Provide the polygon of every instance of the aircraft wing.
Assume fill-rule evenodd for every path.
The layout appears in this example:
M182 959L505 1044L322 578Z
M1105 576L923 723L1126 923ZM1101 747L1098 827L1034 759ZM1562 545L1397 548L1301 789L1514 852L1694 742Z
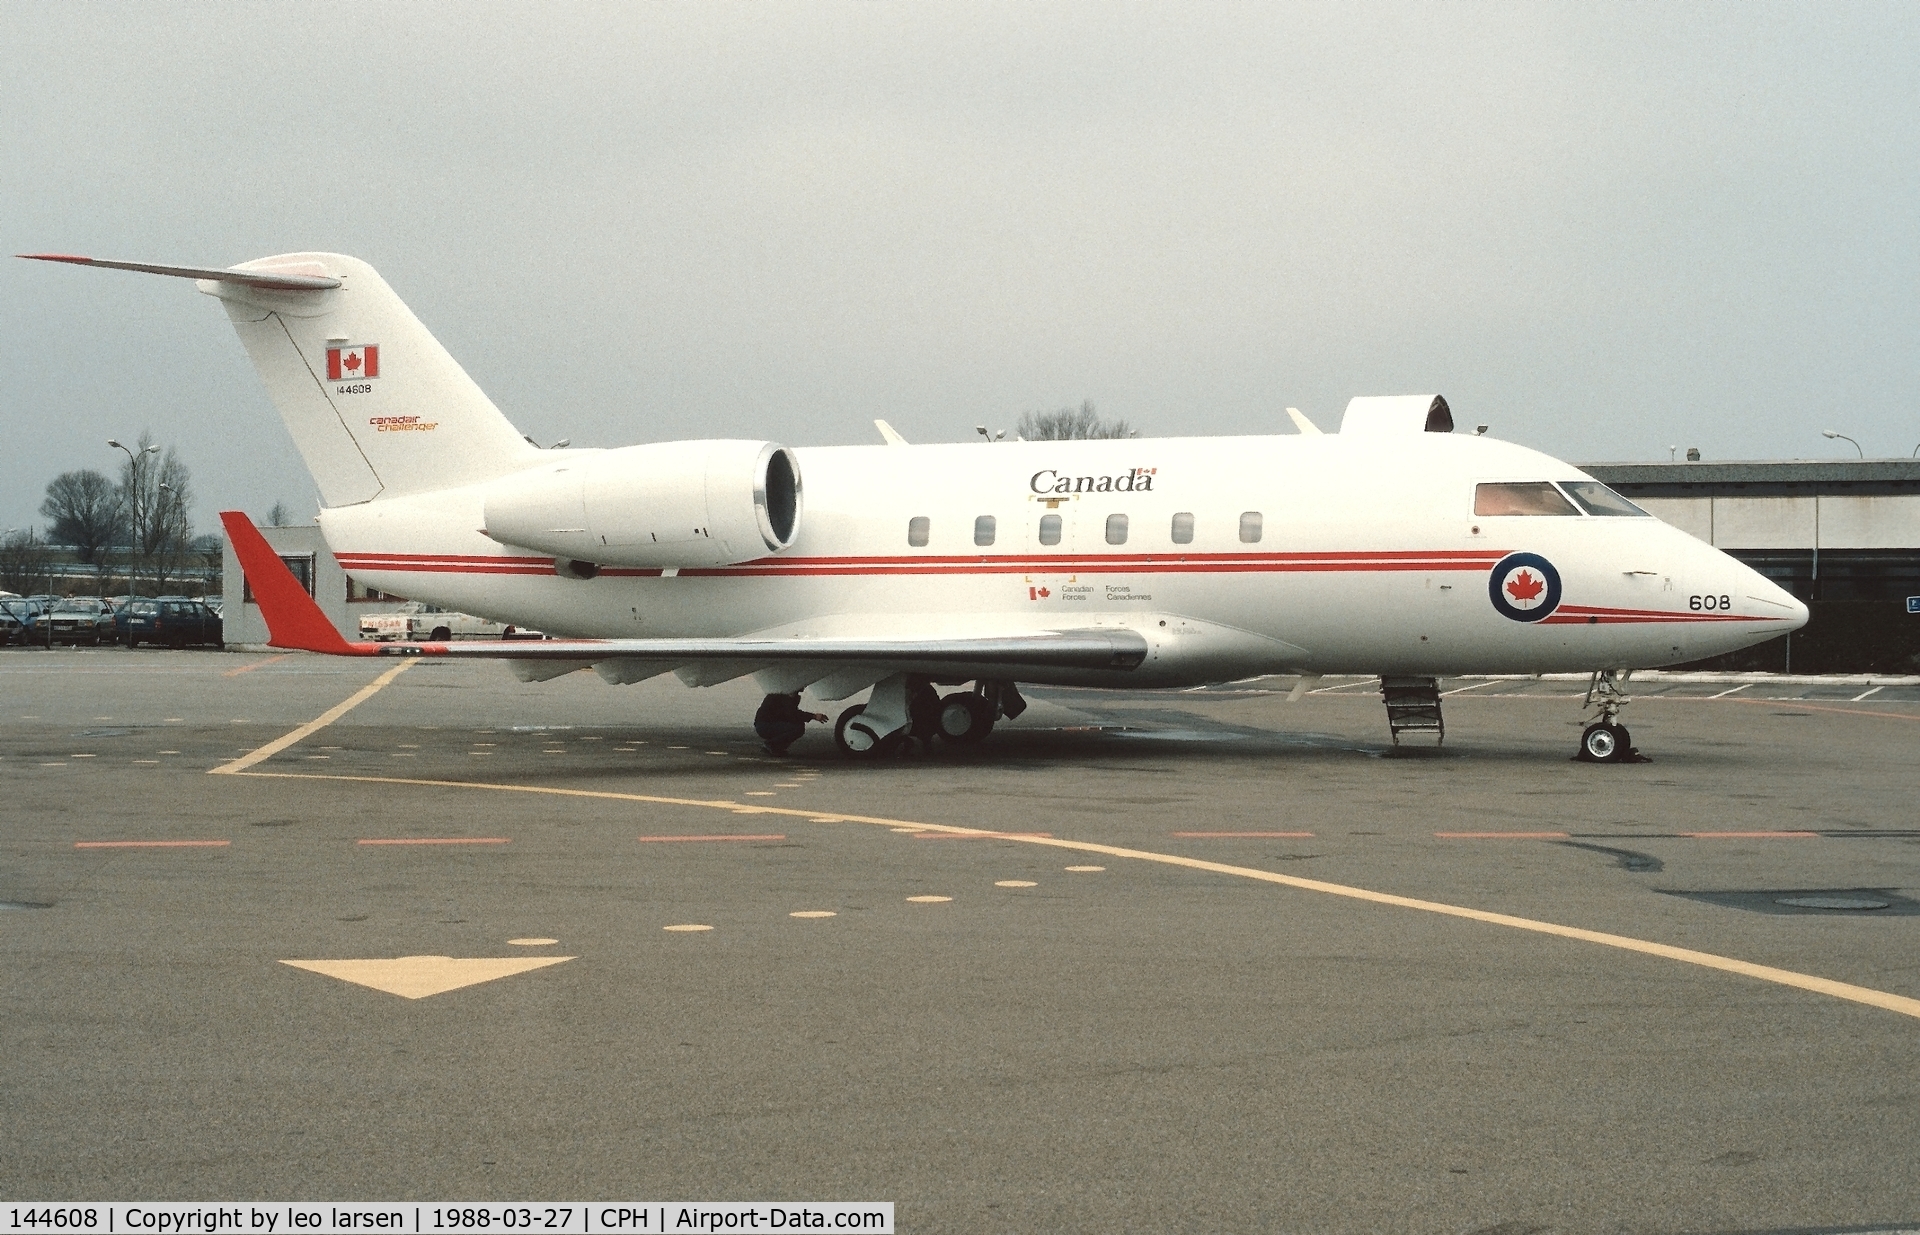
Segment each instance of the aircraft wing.
M648 661L671 665L715 661L772 665L802 662L841 665L890 665L896 672L986 665L1062 669L1129 670L1143 663L1150 648L1136 631L1114 628L1077 629L979 637L741 637L715 638L487 640L458 643L380 643L345 640L243 512L222 512L221 518L268 627L270 646L349 656L409 656L555 662Z

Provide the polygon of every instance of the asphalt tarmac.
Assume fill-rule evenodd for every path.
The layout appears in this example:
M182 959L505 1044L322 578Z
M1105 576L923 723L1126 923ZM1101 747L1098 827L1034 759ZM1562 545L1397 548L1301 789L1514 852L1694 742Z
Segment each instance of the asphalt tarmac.
M1031 690L1033 709L980 746L859 765L838 759L823 729L774 760L751 738L752 684L607 686L589 673L523 686L499 667L109 649L0 652L0 1191L6 1199L539 1199L892 1200L901 1231L1746 1232L1920 1228L1920 687L1852 682L1659 680L1623 717L1651 762L1617 767L1577 763L1578 682L1447 681L1447 741L1392 748L1370 683L1328 681L1289 704L1290 679L1178 694Z

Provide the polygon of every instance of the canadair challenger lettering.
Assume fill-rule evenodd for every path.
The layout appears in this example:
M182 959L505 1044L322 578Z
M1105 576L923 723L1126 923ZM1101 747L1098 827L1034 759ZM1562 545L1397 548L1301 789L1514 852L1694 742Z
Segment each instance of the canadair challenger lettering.
M883 446L796 449L758 440L679 440L606 449L539 450L523 438L368 264L338 254L298 252L218 269L35 255L38 259L191 278L226 310L316 483L322 533L346 572L361 585L559 636L525 643L350 643L333 628L243 514L222 516L276 645L332 654L503 658L526 683L589 668L611 685L672 673L693 687L751 676L767 693L867 698L841 713L835 739L850 756L894 750L909 730L971 743L1025 708L1017 684L1163 689L1278 674L1379 674L1396 740L1410 709L1439 722L1439 674L1590 671L1599 718L1582 735L1580 757L1613 762L1635 754L1618 717L1631 671L1725 653L1802 627L1807 608L1753 570L1653 518L1574 467L1514 444L1456 434L1445 399L1432 395L1352 399L1335 434L1294 413L1299 435L1154 440L1148 468L1138 440L911 446L882 423Z

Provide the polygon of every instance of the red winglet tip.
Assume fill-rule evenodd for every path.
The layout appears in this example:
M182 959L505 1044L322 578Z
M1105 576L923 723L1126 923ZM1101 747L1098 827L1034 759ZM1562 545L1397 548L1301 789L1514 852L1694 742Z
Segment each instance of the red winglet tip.
M84 256L48 253L38 254L15 254L20 259L62 262L74 264L91 264L94 259Z
M349 643L337 630L243 511L222 511L219 515L269 631L269 645L336 655L374 655L371 645Z

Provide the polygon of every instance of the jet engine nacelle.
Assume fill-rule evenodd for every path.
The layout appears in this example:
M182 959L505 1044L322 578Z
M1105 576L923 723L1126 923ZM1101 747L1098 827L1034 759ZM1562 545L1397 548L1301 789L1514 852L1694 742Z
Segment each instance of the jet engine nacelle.
M697 440L563 454L552 463L491 482L484 489L484 533L494 540L555 555L569 573L591 575L589 564L667 568L728 565L790 547L797 532L802 503L799 463L789 449L767 441Z

